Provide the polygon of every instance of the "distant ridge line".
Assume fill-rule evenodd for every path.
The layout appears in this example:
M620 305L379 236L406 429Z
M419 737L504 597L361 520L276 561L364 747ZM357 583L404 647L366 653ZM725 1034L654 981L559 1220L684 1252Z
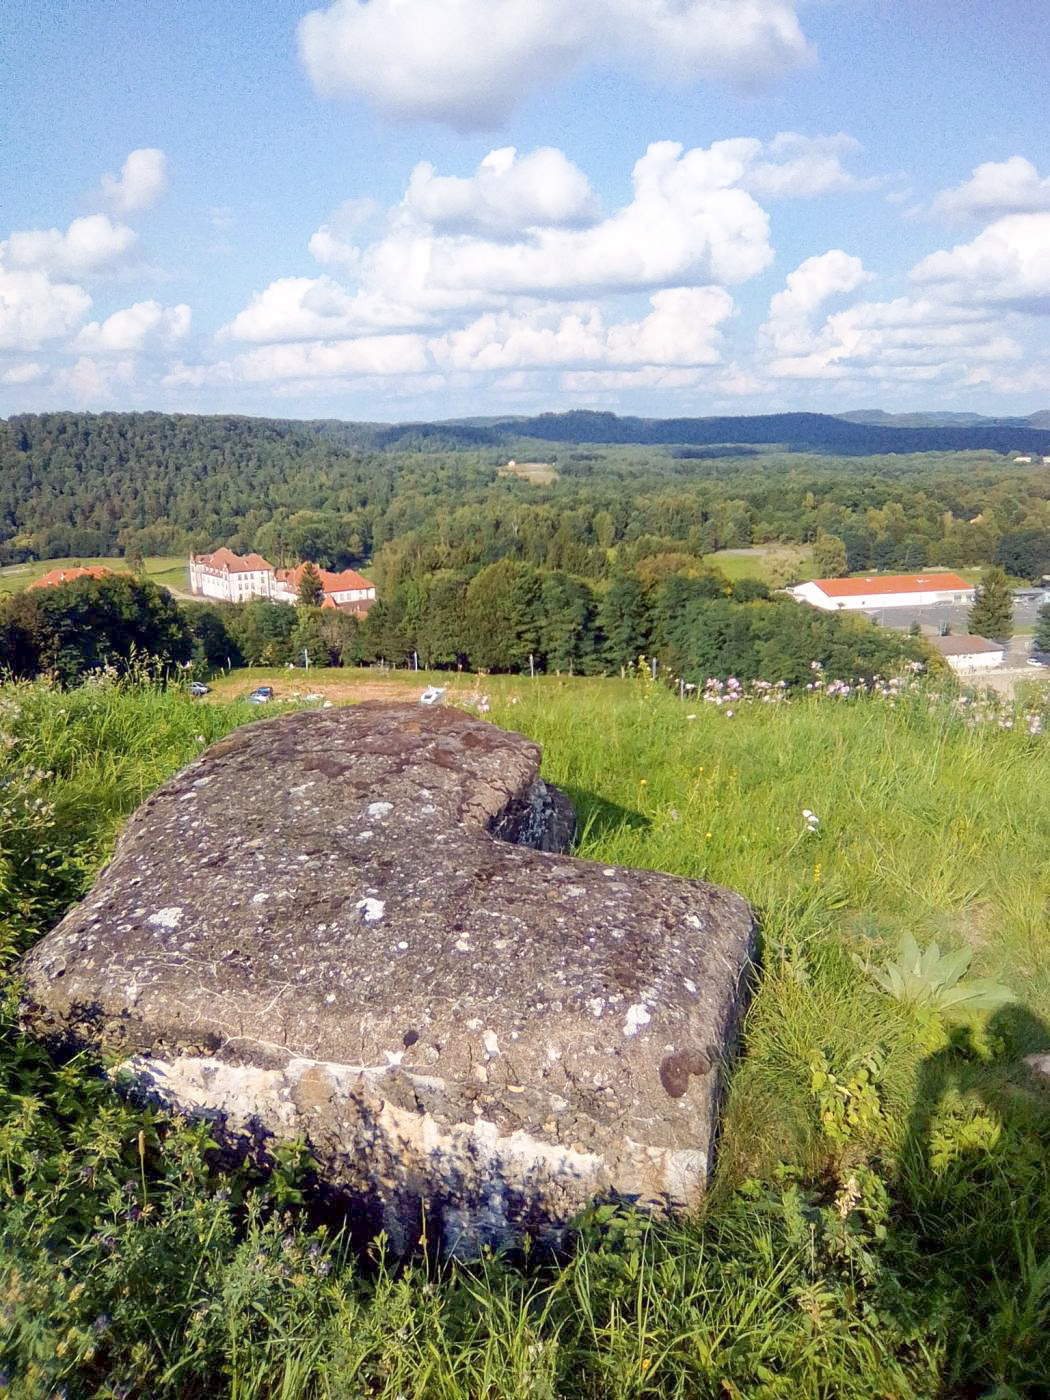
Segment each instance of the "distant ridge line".
M735 446L845 455L879 455L986 450L1001 454L1050 455L1050 411L1042 411L1024 419L979 419L975 422L912 422L943 415L887 415L876 409L838 415L801 412L763 415L661 418L636 417L591 410L572 410L563 413L389 423L329 419L297 420L253 419L245 415L198 415L154 413L50 414L16 415L7 420L8 431L17 437L21 424L66 418L170 422L204 421L235 426L255 423L279 437L297 434L316 437L336 446L384 451L483 449L506 450L523 439L547 444L644 445L723 447L730 456Z

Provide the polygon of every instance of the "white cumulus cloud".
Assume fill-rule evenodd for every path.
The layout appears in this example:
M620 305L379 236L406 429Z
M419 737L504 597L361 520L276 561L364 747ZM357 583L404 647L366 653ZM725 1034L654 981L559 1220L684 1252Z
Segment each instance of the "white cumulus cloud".
M1050 177L1041 177L1032 162L1018 154L1002 162L986 162L975 167L969 180L937 193L930 206L930 212L951 222L957 222L972 218L995 218L1010 214L1050 211Z
M651 296L652 312L640 320L608 324L601 308L593 304L567 310L555 303L521 312L488 313L462 328L430 341L430 349L438 365L455 370L490 370L593 365L674 366L710 365L719 361L720 323L734 312L733 300L721 287L667 289Z
M254 296L248 306L237 315L224 333L235 339L252 343L350 338L384 329L411 328L424 319L418 311L389 301L381 294L360 290L352 292L328 275L317 278L291 277L279 279Z
M785 288L771 298L768 320L761 333L761 339L778 354L789 354L808 350L812 344L814 315L830 297L854 291L873 276L864 269L860 259L837 249L807 259L787 276Z
M24 362L9 367L0 374L0 383L7 385L24 385L42 382L47 376L47 371L45 366L37 362Z
M138 254L138 240L133 230L124 224L114 223L105 214L93 214L74 219L64 234L58 229L13 231L0 246L0 263L10 269L35 270L58 276L80 277L113 271L133 260Z
M57 340L73 331L91 306L91 298L83 288L71 283L53 282L45 273L35 270L6 270L0 266L0 349L33 350L47 342Z
M825 303L833 296L853 292L870 279L858 259L838 250L807 260L787 278L786 288L771 299L770 315L758 338L764 372L778 380L847 380L856 382L949 379L961 382L980 365L995 365L1020 358L1020 345L1002 327L1000 318L979 307L959 305L933 297L902 297L889 301L862 301L825 315Z
M772 260L768 216L750 194L734 185L741 171L740 161L715 148L685 150L676 142L653 143L632 170L632 201L604 218L580 228L550 223L521 229L519 237L445 233L422 221L416 204L408 198L394 211L388 231L364 249L342 244L332 236L311 244L314 254L353 270L363 286L393 305L411 305L435 313L452 308L479 308L510 296L563 297L570 300L597 293L647 291L673 286L740 283L763 271Z
M138 148L129 154L123 165L119 176L112 173L103 174L101 182L101 194L108 206L120 216L150 208L161 198L168 188L168 163L164 151L157 148Z
M299 56L315 88L325 96L362 96L393 117L440 120L460 130L482 129L501 124L521 101L588 61L608 62L681 82L720 77L744 86L760 84L792 72L811 58L792 0L497 0L337 0L326 9L311 10L299 23Z
M808 198L831 192L870 189L881 183L878 179L861 179L844 167L843 159L861 151L862 147L856 139L843 133L810 137L794 132L782 132L766 143L753 138L733 138L713 144L712 151L720 151L740 162L740 172L736 183L761 198Z
M115 312L102 322L93 321L83 327L76 338L75 348L88 353L136 353L151 345L164 345L185 337L190 329L191 314L189 306L182 304L166 308L154 300L147 300Z
M1050 314L1050 216L1049 212L1009 215L995 221L970 242L933 253L922 260L912 271L912 280L933 290L940 299L1003 305L1036 314Z
M410 335L369 336L336 342L312 342L264 346L237 357L232 366L235 376L246 381L312 381L347 378L364 375L393 375L417 373L428 366L425 344L421 337Z
M559 149L547 147L519 156L514 146L490 151L471 177L440 176L428 162L419 163L412 172L404 203L419 219L436 229L510 235L534 226L575 225L592 222L597 212L597 200L586 177Z

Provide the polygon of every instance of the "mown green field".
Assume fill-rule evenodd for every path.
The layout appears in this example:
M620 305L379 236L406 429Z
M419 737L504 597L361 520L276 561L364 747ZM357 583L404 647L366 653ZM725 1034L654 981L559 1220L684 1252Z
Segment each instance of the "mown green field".
M720 550L705 556L705 561L720 569L733 582L743 578L756 578L774 587L783 586L785 582L805 581L814 578L817 574L811 550L803 546L777 543L746 548Z
M213 1173L204 1129L176 1128L121 1103L85 1060L61 1066L18 1036L10 1002L0 1045L0 1367L18 1397L385 1397L535 1397L758 1397L1023 1397L1043 1394L1050 1371L1050 1093L1023 1058L1049 1049L1050 747L1038 698L1014 712L922 688L893 695L684 702L642 676L626 681L455 677L461 700L488 698L488 718L544 744L544 774L572 796L582 821L579 855L723 882L751 899L762 928L762 965L728 1095L717 1175L702 1218L655 1223L604 1206L581 1224L576 1244L558 1261L537 1255L451 1266L357 1258L298 1203L305 1183L292 1161L270 1180ZM222 687L249 689L255 673L229 677L209 703L152 691L0 689L0 912L10 945L29 943L85 888L125 817L149 790L231 727L270 712L222 700ZM343 698L364 678L417 694L429 676L311 672L309 689ZM925 970L909 982L899 949L906 934L928 952ZM1014 999L959 1004L976 978L1010 990Z
M12 594L54 569L64 569L76 566L104 566L115 572L127 571L127 562L122 556L107 557L71 557L6 566L0 570L0 596ZM144 558L144 576L165 587L181 592L188 592L187 562L180 556L157 556Z

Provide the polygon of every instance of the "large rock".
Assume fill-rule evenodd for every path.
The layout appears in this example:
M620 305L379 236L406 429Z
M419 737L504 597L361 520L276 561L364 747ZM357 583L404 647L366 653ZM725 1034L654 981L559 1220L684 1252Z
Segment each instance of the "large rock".
M742 898L706 883L580 861L563 854L575 822L569 801L539 780L539 746L453 709L371 704L348 709L292 714L245 727L214 745L139 807L91 893L25 958L25 1021L36 1033L120 1050L133 1085L182 1110L210 1115L230 1142L306 1137L331 1188L369 1228L385 1228L398 1251L416 1242L423 1210L447 1252L555 1235L586 1202L613 1194L672 1209L696 1203L709 1172L723 1071L743 1009L754 934L751 913Z

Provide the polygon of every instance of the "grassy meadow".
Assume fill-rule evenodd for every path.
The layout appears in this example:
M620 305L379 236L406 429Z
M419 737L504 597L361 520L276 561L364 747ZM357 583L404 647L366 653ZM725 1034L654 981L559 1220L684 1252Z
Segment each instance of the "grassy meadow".
M129 566L122 556L72 557L28 562L0 568L0 596L9 595L22 589L39 578L55 569L66 569L78 566L103 566L115 572L125 572ZM154 556L144 558L143 577L178 592L188 592L187 561L181 556Z
M871 696L811 694L790 701L681 699L643 675L624 680L486 678L315 671L295 687L345 702L363 680L412 697L432 678L463 704L488 699L487 718L542 742L545 776L569 792L581 818L579 855L728 884L751 899L762 927L762 965L729 1089L716 1177L701 1217L654 1223L609 1205L590 1213L565 1257L490 1258L448 1267L426 1258L395 1268L378 1245L362 1259L309 1211L309 1164L288 1154L272 1177L214 1172L205 1128L175 1125L120 1102L86 1056L61 1064L18 1035L11 978L0 1044L0 1375L12 1396L269 1400L651 1397L772 1400L776 1397L1023 1397L1046 1394L1050 1365L1050 1090L1023 1058L1050 1049L1050 960L1047 955L1050 752L1044 695L1013 711L961 700L932 681ZM7 965L86 888L123 821L147 792L227 730L266 714L235 698L267 673L230 675L205 702L149 689L0 688L0 918L6 931ZM902 937L928 953L919 976L905 977Z
M705 561L719 569L733 582L746 578L757 578L773 587L782 587L786 581L805 581L818 576L812 552L808 547L786 543L775 543L736 549L724 549L705 555Z

